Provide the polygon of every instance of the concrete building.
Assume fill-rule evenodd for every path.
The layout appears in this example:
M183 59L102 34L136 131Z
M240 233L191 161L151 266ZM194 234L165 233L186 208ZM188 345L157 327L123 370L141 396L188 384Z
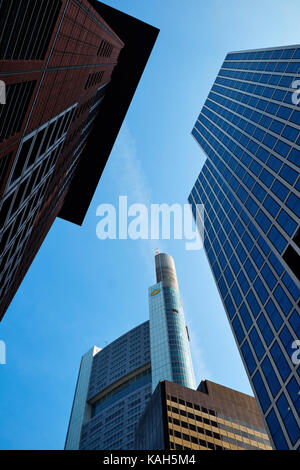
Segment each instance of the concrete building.
M272 450L263 422L262 418L254 398L210 381L206 380L200 383L197 391L166 381L162 381L157 385L156 389L139 422L136 432L135 449L140 450Z

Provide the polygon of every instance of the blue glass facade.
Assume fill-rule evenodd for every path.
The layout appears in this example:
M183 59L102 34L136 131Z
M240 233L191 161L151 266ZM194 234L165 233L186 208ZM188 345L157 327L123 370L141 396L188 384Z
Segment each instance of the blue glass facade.
M85 373L80 372L76 389L66 444L66 449L111 450L119 449L123 450L134 448L135 427L151 396L151 377L149 322L145 322L119 338L101 350L98 348L97 352L89 363L89 367L84 368Z
M164 254L158 254L155 259L156 263L157 280L158 282L149 288L150 331L151 354L152 376L152 393L160 380L167 380L195 390L195 381L190 350L188 332L185 322L184 313L177 281L175 266L173 259L170 255Z
M300 365L292 358L296 347L294 341L300 338L299 296L300 292L299 272L300 238L299 164L300 160L300 107L295 100L295 88L300 77L300 46L233 53L227 55L215 82L195 125L192 134L205 153L207 158L189 197L195 219L198 204L205 204L204 225L205 229L204 246L238 346L254 391L264 416L276 449L297 449L300 445L299 411L300 401L299 375Z

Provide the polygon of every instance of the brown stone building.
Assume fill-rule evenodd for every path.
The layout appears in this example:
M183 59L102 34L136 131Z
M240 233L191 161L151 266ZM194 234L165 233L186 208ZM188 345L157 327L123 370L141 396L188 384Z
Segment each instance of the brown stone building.
M168 381L161 381L158 385L137 426L135 440L135 449L141 450L271 450L272 448L256 403L255 399L250 396L206 380L200 383L197 391L176 384Z
M5 0L0 5L0 83L2 95L5 87L6 95L5 104L0 104L0 319L2 319L12 299L57 215L78 224L82 223L92 197L156 39L159 30L96 1L89 0Z

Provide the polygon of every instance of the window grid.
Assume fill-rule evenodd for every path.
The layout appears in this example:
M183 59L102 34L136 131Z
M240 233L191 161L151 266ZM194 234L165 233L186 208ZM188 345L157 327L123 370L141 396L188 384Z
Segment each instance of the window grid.
M257 394L275 444L279 448L298 448L300 436L297 399L293 401L287 389L292 382L299 389L299 378L291 359L291 343L297 336L299 328L299 315L297 319L299 292L299 277L290 253L294 250L294 260L300 254L299 237L299 209L297 202L300 186L299 172L300 140L300 111L292 102L292 82L300 77L300 46L290 48L232 53L227 56L194 128L192 134L207 155L207 159L189 198L194 217L198 211L196 204L205 203L205 221L206 236L203 244L247 371Z

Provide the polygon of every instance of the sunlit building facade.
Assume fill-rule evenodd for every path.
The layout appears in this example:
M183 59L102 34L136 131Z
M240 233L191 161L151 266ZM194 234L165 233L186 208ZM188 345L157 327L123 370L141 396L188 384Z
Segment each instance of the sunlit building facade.
M300 109L295 92L300 75L300 46L287 47L231 53L227 55L209 95L193 129L192 134L207 158L189 197L195 220L197 211L197 204L205 204L204 224L205 230L204 247L237 344L249 378L274 444L277 449L298 449L300 445L300 403L299 354L294 354L297 347L295 342L300 336L299 300L300 290L300 231L299 169L300 157Z
M135 442L135 449L140 450L268 450L272 449L262 418L254 397L233 390L210 381L206 380L201 382L197 390L192 390L167 381L161 381L158 385L138 424Z

